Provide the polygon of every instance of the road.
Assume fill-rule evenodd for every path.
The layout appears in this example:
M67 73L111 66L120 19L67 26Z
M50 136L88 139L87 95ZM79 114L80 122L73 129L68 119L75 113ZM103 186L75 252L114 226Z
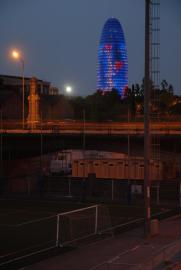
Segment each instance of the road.
M88 122L84 123L80 121L48 121L41 124L42 125L38 125L36 129L27 128L23 130L14 123L10 124L3 124L4 128L0 129L0 133L8 133L17 134L21 133L26 134L32 133L35 134L40 133L47 134L51 133L70 134L79 134L85 132L85 134L96 135L101 135L101 134L105 135L109 134L110 135L128 135L126 134L135 135L144 135L144 122L129 122L131 123L123 122L100 122L102 123L94 122ZM168 135L181 135L181 122L156 122L151 124L150 128L152 134Z

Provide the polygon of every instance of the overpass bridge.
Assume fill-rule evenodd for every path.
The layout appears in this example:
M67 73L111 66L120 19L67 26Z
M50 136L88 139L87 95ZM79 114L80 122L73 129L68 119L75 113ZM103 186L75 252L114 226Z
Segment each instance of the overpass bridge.
M13 123L13 121L11 125L3 125L4 127L0 129L0 133L17 134L50 134L54 133L65 134L79 134L84 133L88 135L129 135L127 134L134 135L144 135L144 122L99 122L87 122L85 123L80 121L76 121L72 120L73 121L55 121L43 122L42 124L38 125L36 129L32 129L26 128L24 129L20 128L20 124ZM161 135L181 135L181 122L152 122L151 125L151 133Z
M0 151L3 158L10 159L20 157L35 156L64 149L81 149L83 146L83 138L85 135L86 149L123 152L127 152L127 136L130 135L130 149L136 153L139 154L143 153L143 144L144 126L143 122L132 122L128 123L108 122L104 123L90 122L85 123L76 121L56 121L50 122L43 123L35 129L25 129L23 130L12 125L11 129L4 126L0 130ZM181 132L181 122L161 122L159 123L152 123L151 128L151 133L160 136L161 144L161 150L176 152L181 151L181 144L180 140Z

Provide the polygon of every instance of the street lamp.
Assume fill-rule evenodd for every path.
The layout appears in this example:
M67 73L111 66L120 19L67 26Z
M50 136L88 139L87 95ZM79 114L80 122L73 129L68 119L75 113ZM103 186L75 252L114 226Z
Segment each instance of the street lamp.
M11 52L12 58L14 58L16 60L20 61L21 65L22 79L22 129L24 129L25 121L24 105L25 88L24 72L24 61L20 52L16 50L14 50Z
M66 92L66 93L70 94L72 91L72 87L70 86L66 86L66 90L65 88Z

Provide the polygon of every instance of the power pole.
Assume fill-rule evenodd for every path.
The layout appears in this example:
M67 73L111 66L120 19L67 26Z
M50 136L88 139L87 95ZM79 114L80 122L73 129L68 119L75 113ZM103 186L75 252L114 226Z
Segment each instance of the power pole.
M145 211L144 216L144 220L145 222L144 227L145 237L149 239L150 233L150 220L151 216L150 211L150 9L151 1L149 0L145 0L145 66L144 87L144 209Z

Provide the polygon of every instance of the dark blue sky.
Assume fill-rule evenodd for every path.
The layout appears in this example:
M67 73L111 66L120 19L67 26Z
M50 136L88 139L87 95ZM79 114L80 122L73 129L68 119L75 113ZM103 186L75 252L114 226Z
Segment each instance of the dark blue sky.
M103 25L108 17L115 17L119 19L123 27L127 44L128 52L129 86L133 83L141 82L144 72L143 68L144 64L144 0L0 0L0 31L1 35L0 56L1 61L0 68L0 74L20 75L20 66L10 58L9 53L10 49L15 47L22 50L25 63L25 76L35 76L50 81L62 91L65 84L69 84L74 86L74 91L76 95L85 95L90 94L96 90L96 76L97 54L98 45ZM172 83L177 93L181 94L181 4L181 0L161 0L161 78L167 79L169 83Z

